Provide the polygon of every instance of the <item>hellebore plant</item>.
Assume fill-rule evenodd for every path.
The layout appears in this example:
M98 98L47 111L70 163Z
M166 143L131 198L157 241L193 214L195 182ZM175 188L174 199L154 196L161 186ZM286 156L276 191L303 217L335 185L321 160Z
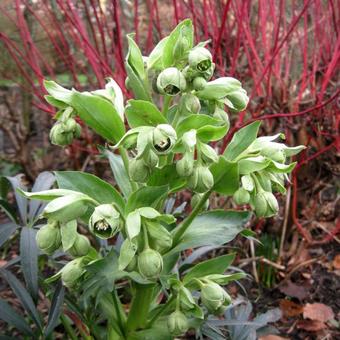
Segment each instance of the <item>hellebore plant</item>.
M288 147L273 140L283 136L257 137L259 122L252 123L237 132L223 153L219 154L209 143L223 139L229 128L229 114L245 110L248 102L247 94L238 80L230 77L213 79L214 64L206 42L194 45L192 22L187 19L177 26L171 34L160 41L148 57L143 56L132 35L128 36L129 49L126 59L126 87L136 96L124 105L122 91L113 79L109 79L105 89L89 92L80 92L66 89L52 81L46 81L47 101L59 109L50 135L52 143L63 146L70 143L81 134L78 117L107 141L107 147L100 150L109 158L118 189L91 174L69 171L55 172L59 189L23 194L30 198L49 201L41 216L48 221L37 233L37 244L44 253L51 254L60 248L74 258L47 282L60 278L65 286L78 292L94 303L107 323L107 336L111 339L169 339L184 334L190 329L199 332L209 315L222 315L232 300L224 287L228 282L243 278L243 273L225 273L235 254L224 255L193 265L185 261L184 250L207 246L219 246L230 241L242 231L251 214L247 211L207 210L211 193L232 196L235 204L248 206L258 217L269 217L277 214L279 208L274 192L285 193L284 181L296 163L285 164L286 160L300 151L304 147ZM188 189L192 192L191 211L184 219L172 207L177 192ZM88 231L100 239L116 240L100 250L90 244L89 240L77 231L77 224L88 226ZM129 303L128 308L123 306L121 299ZM127 131L124 124L125 117L129 126Z

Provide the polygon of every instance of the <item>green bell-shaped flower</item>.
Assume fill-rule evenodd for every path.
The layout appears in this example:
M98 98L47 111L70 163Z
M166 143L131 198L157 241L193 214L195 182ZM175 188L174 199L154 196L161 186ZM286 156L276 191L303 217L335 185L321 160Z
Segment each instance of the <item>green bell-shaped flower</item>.
M189 53L188 59L189 63L189 66L195 70L202 72L206 71L211 67L212 63L212 56L209 50L203 47L194 47Z
M73 134L72 132L68 132L66 131L63 123L57 122L59 123L54 124L50 132L50 139L52 144L60 146L65 146L71 144L73 140Z
M157 81L157 88L160 93L165 95L174 96L180 93L181 92L185 91L187 84L186 86L186 81L183 75L178 69L174 67L169 67L171 68L167 68L161 72L158 76Z
M134 181L140 183L145 183L147 180L150 174L150 168L148 167L143 159L132 159L129 164L129 175L132 181Z
M85 272L82 256L71 261L64 266L61 271L61 278L64 285L69 288L75 287L80 278Z
M201 289L201 298L202 302L209 312L216 314L220 314L224 312L225 308L231 303L231 298L223 288L219 285L211 281L208 283L203 285Z
M175 311L169 315L167 322L168 328L171 335L175 336L179 336L185 333L186 333L189 328L189 326L187 318L184 313L178 310Z
M90 242L86 236L79 234L78 234L74 243L70 249L68 250L71 256L75 257L79 257L87 255L91 248L91 246Z
M237 205L241 205L248 204L250 201L250 195L248 191L241 187L234 193L233 198L235 202Z
M188 178L188 185L194 192L203 193L208 191L213 187L214 183L214 179L212 174L208 167L200 165L198 165L198 166L194 168L192 175Z
M175 144L177 139L177 135L176 132L172 126L168 124L159 124L154 128L153 133L153 147L158 154L165 154L169 152L173 147Z
M59 226L57 222L53 221L49 221L48 224L40 228L36 235L36 241L39 249L43 251L45 253L49 255L53 254L56 250L60 248L61 244L61 234Z
M162 271L163 267L163 261L162 257L160 253L152 249L148 248L143 251L138 257L138 268L139 272L144 278L152 280L156 280L159 276Z
M180 113L180 114L185 115L192 114L196 114L200 112L201 106L199 99L194 95L189 93L188 94L184 94L181 98L179 102L178 109Z
M270 217L276 215L279 209L278 203L276 197L270 192L264 191L260 191L255 197L254 202L255 212L258 217Z
M112 204L103 204L96 207L93 213L90 218L89 223L89 227L90 231L98 237L103 239L107 239L112 237L120 230L121 224L120 214L119 213Z
M186 152L182 158L176 163L176 170L179 176L183 177L187 177L191 175L192 175L194 168L194 161L193 154L189 152Z

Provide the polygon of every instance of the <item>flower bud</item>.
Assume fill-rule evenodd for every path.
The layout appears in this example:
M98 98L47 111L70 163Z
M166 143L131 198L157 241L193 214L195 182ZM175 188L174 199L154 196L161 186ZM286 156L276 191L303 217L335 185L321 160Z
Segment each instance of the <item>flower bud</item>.
M59 123L54 124L54 125L51 130L49 135L50 137L51 143L55 145L64 146L71 144L73 139L73 133L71 132L66 132L63 126L65 124L57 122Z
M73 260L66 264L61 271L61 278L63 283L66 287L70 288L74 287L77 283L79 279L84 273L85 272L83 262L82 264L83 258L81 257Z
M152 168L156 167L158 163L159 159L155 152L151 150L147 150L149 151L144 153L143 158L144 162L148 167Z
M279 143L266 142L263 147L260 151L260 154L274 161L282 163L285 162L286 157L284 151L282 147L281 148Z
M248 204L250 200L250 195L248 191L241 187L234 193L233 198L235 202L237 205L241 205Z
M258 217L269 217L273 216L278 213L279 208L278 203L274 195L270 192L263 191L258 193L255 197L254 204L255 208L255 212Z
M169 152L175 144L177 139L177 136L176 132L171 125L165 124L160 124L155 127L153 131L153 146L154 148L158 153L163 154Z
M176 166L176 170L179 176L183 177L187 177L191 175L193 173L194 167L194 159L192 154L188 152L186 152L181 160L177 161Z
M175 336L179 336L187 332L189 326L187 318L181 311L177 310L170 314L167 321L168 328L171 335Z
M166 95L172 96L176 95L180 92L183 92L186 88L186 81L183 75L178 69L174 67L169 67L171 68L167 68L160 73L157 79L157 88L160 93Z
M70 255L71 255L74 257L79 257L87 255L91 248L90 242L86 236L79 234L78 234L74 243L70 249L69 250Z
M202 194L197 193L193 195L191 199L191 208L192 206L193 210L200 201L203 196L203 194ZM203 210L207 210L209 206L209 199L207 199L203 207Z
M65 121L64 126L64 128L66 132L74 132L76 130L77 124L76 120L73 118L69 118Z
M231 299L230 297L222 287L217 284L213 282L209 282L208 284L204 284L201 290L201 298L202 302L208 310L209 312L214 313L218 313L219 314L224 312L226 306L230 304L231 303Z
M180 113L183 114L196 114L200 112L201 107L199 99L194 95L192 94L184 94L181 98L179 102L179 106L178 108Z
M196 77L193 79L193 83L192 83L194 90L198 91L203 90L207 83L206 79L204 77L198 76L200 77Z
M137 182L141 183L145 183L150 173L150 169L149 168L145 163L143 159L132 159L129 165L129 173L131 180Z
M202 160L206 163L218 162L218 156L215 150L209 145L204 143L200 143L200 149Z
M50 255L58 249L61 245L61 234L60 229L57 223L55 222L49 222L48 224L40 228L36 235L36 241L39 249L43 251L45 253L49 255Z
M198 71L203 72L208 70L212 64L212 56L209 50L203 47L196 47L190 51L188 56L189 66L194 69Z
M189 177L188 182L188 186L194 191L199 193L203 193L208 191L213 187L214 183L213 175L212 174L208 167L200 165L196 166L198 167L195 167L193 172L191 176Z
M89 225L90 231L100 238L105 239L113 237L119 230L121 225L120 215L118 211L114 207L112 204L103 204L96 207L94 211L89 220Z
M59 197L53 200L47 204L43 212L43 216L50 219L65 223L78 218L84 215L88 209L88 205L89 197L79 193L80 194L70 194L65 196Z
M140 274L147 279L152 279L150 280L156 279L158 278L163 268L163 261L162 257L159 252L156 251L149 248L150 249L145 249L138 257L138 269Z
M216 119L218 119L224 122L227 127L228 131L229 130L230 124L230 122L228 114L222 109L218 107L216 107L214 113L213 112L213 117Z

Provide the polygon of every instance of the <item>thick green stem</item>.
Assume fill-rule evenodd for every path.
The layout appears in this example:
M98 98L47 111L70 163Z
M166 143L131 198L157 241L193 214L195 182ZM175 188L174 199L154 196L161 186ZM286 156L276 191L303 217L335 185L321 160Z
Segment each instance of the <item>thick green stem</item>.
M70 322L67 317L62 314L60 315L60 319L63 325L67 335L69 336L71 340L77 340L78 338L75 332L72 327Z
M122 148L124 147L119 147L119 151L123 161L124 166L128 176L129 176L129 158L126 149ZM136 191L138 188L137 184L135 182L131 181L130 181L133 191Z
M130 332L140 328L144 328L146 325L150 306L152 301L154 297L154 293L155 285L146 285L136 284L136 289L134 297L130 311L128 317L127 324L127 328Z
M180 240L183 235L186 231L192 222L201 210L211 193L211 191L208 191L203 195L201 199L186 219L178 227L175 231L173 238L173 245L176 246Z

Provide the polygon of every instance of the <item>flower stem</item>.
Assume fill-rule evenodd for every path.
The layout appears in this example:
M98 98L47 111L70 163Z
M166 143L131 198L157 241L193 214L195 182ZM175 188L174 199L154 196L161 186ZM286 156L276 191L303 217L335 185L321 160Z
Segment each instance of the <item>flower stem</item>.
M165 117L167 115L168 111L172 98L171 96L165 96L164 99L164 101L162 113Z
M65 315L61 314L60 317L60 319L63 325L66 332L70 338L72 340L77 340L78 338L76 334L71 325L71 324L68 319Z
M147 326L148 328L152 328L151 327L156 320L167 311L172 304L175 299L175 296L171 296L168 301L164 304L162 308L159 309L159 310L153 317L149 322Z
M173 241L173 245L176 246L180 240L183 235L186 231L192 222L201 210L204 205L206 201L209 197L212 191L208 191L203 195L201 199L188 216L183 222L183 223L178 226L174 231Z
M123 161L124 166L128 176L129 176L129 158L126 149L122 147L119 147L119 151ZM134 192L135 191L138 189L136 182L130 181L131 186Z

